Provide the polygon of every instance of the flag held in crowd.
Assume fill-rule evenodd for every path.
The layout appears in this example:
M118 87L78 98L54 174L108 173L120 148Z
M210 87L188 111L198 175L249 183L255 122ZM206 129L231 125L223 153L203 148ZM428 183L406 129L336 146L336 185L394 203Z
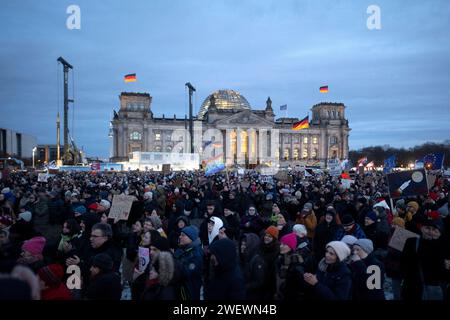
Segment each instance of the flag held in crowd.
M287 104L283 105L280 106L280 111L287 110Z
M388 158L384 160L384 165L383 172L386 174L391 172L394 167L395 169L396 163L396 157L397 156L393 155Z
M127 82L135 82L137 81L136 74L137 73L132 73L134 74L128 74L124 76L124 81Z
M360 158L357 163L358 168L360 166L364 166L367 162L368 161L367 157L362 157L364 158Z
M309 128L309 115L307 116L301 120L297 122L296 122L292 125L292 129L297 131L298 130L306 129Z
M319 90L320 90L321 93L328 93L329 89L328 90L328 85L324 86L321 86Z
M442 169L444 161L444 153L430 153L423 157L419 162L422 162L425 169L430 170L438 170Z

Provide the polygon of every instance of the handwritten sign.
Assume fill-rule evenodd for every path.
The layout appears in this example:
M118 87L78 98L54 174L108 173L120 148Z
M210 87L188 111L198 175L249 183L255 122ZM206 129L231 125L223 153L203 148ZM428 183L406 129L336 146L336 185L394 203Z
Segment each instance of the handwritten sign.
M112 204L108 218L113 219L114 219L114 223L116 223L120 220L128 220L132 204L135 199L135 197L134 196L124 195L114 195Z
M44 173L39 173L38 176L38 182L43 182L47 183L48 181L48 174Z
M391 238L389 243L389 247L391 247L397 250L402 251L403 251L406 240L410 238L417 238L420 236L415 233L409 231L405 229L397 227L394 232Z
M139 247L138 252L139 261L138 270L142 272L144 272L146 268L150 262L150 255L149 248L141 247Z
M170 172L170 164L163 164L162 167L162 171L163 175L168 175Z
M344 189L350 189L352 183L353 185L354 181L355 180L346 179L342 179L341 182Z

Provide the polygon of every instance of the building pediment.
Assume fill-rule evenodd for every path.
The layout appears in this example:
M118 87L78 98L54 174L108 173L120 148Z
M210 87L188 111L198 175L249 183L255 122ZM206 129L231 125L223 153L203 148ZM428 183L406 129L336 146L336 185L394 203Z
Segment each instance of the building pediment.
M255 114L250 110L246 110L241 112L237 113L223 119L218 120L215 124L218 127L273 127L274 123L266 119Z

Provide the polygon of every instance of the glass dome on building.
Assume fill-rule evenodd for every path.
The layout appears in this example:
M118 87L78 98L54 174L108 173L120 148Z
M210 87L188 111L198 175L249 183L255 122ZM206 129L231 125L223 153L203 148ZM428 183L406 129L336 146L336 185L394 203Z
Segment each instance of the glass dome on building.
M211 96L214 96L217 109L226 110L249 110L251 109L250 105L246 99L246 98L241 95L237 92L233 90L219 90L214 92L206 98L202 104L198 114L198 118L202 119L208 110L210 106L210 100Z

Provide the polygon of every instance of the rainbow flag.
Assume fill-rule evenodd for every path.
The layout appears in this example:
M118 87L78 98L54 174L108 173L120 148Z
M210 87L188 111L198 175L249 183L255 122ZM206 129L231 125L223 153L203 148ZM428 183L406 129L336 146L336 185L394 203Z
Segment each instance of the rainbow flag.
M300 130L309 128L309 115L303 119L299 121L294 123L292 126L292 130Z
M321 93L328 93L329 89L328 90L328 85L326 86L321 86L319 90L320 90Z
M137 81L136 77L136 73L132 73L134 74L128 74L124 76L124 81L127 82L135 82Z

